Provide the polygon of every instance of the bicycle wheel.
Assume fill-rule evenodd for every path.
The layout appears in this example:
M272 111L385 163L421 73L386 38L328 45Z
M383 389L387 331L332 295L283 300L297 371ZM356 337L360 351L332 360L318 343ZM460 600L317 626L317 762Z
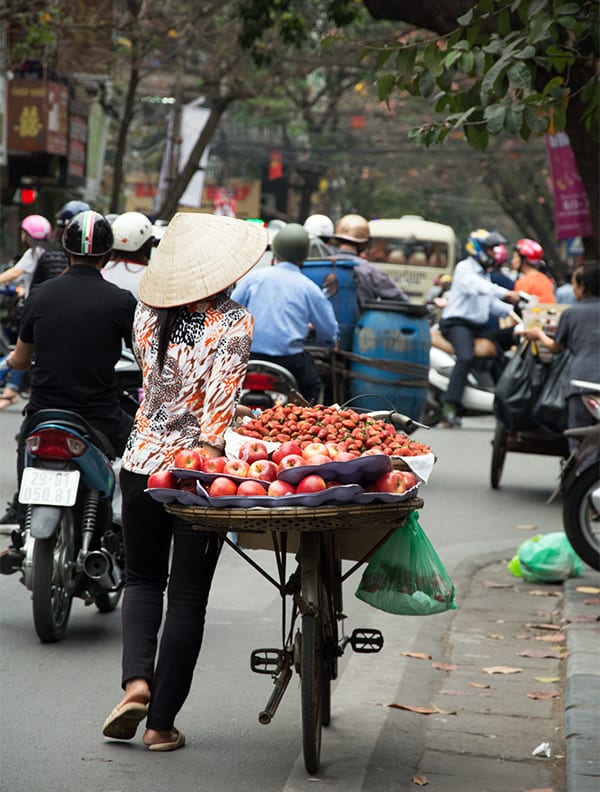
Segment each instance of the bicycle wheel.
M318 533L311 534L307 532L302 534L300 551L301 579L301 591L303 599L312 610L302 615L301 657L300 666L303 751L305 767L310 775L318 772L320 763L322 717L323 673L323 645L322 622L320 617L322 588L320 566L320 537Z

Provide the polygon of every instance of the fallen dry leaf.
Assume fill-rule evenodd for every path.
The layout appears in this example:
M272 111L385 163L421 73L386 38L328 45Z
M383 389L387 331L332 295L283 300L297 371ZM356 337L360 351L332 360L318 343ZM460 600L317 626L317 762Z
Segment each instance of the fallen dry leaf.
M520 656L531 658L547 658L560 659L560 656L558 654L544 650L525 650L517 654Z
M539 629L546 630L559 631L561 626L551 623L528 623L524 626L531 629Z
M518 667L502 666L493 666L491 667L487 667L482 669L484 673L493 674L510 674L519 673L523 671L523 669Z
M569 619L568 620L569 623L592 623L598 621L597 617L591 616L577 616Z
M578 592L589 594L600 594L600 588L593 586L577 586L575 590Z
M558 698L561 696L556 692L550 691L533 691L526 694L528 698L536 700L544 700Z
M431 655L425 654L426 653L410 652L401 652L401 655L417 659L422 659L427 660L431 659Z
M486 634L485 638L486 637L490 639L499 640L504 640L504 636L500 634L490 633L491 634Z
M514 528L521 530L536 530L538 526L531 524L517 524Z
M600 598L592 598L584 600L584 605L591 605L595 606L596 605L600 605Z
M444 710L438 707L434 704L433 705L438 714L445 715L457 715L457 711L455 710Z
M470 687L485 689L489 689L491 686L488 684L481 683L473 681L468 683Z
M458 666L456 664L433 662L432 667L440 670L449 671L457 670Z
M561 597L562 595L560 592L544 590L532 590L528 593L533 596L556 597Z
M554 792L554 788L537 788L533 789L525 790L525 792Z
M560 682L560 677L534 677L534 680L543 683L553 683Z
M514 584L510 583L503 583L492 581L486 581L484 585L489 588L502 588L513 589L515 588Z
M393 703L386 705L391 708L395 708L405 710L416 713L425 715L436 714L437 710L431 706L430 708L411 705Z
M413 776L412 780L411 778L412 783L416 785L423 786L427 785L429 782L426 776L422 775L417 775L419 776Z
M536 636L534 637L536 641L551 642L563 642L566 640L566 636L561 633L552 633L554 634Z

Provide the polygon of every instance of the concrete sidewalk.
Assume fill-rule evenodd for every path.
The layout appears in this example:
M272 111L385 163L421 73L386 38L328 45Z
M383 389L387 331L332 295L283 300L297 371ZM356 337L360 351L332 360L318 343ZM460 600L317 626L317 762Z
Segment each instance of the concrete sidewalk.
M600 788L600 626L600 574L589 570L584 576L558 584L533 584L512 576L506 567L507 557L494 552L487 557L466 560L455 570L454 579L458 594L458 609L449 627L442 631L433 623L420 634L419 647L440 662L434 664L436 677L428 673L430 702L440 713L426 720L416 775L427 778L428 788L456 792L597 792ZM422 672L412 680L415 687L424 681ZM410 677L402 693L406 699L411 686Z

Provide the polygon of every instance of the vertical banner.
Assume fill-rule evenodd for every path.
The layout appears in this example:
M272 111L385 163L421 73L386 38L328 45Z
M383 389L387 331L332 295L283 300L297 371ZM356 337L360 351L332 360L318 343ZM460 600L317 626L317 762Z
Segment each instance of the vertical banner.
M282 151L271 151L269 157L269 163L268 180L273 180L281 178L283 175Z
M546 134L546 146L551 176L554 200L554 210L555 236L558 241L579 236L583 237L591 236L592 232L589 210L589 202L580 177L568 136L565 132L559 132L553 135Z

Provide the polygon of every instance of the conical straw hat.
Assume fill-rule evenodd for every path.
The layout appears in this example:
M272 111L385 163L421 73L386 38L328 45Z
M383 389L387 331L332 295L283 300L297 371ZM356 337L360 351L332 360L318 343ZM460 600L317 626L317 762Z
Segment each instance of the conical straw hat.
M256 224L230 217L201 213L176 213L170 222L139 283L139 296L144 303L153 307L165 308L202 300L227 288L250 270L264 252L268 243L268 235L266 229Z

